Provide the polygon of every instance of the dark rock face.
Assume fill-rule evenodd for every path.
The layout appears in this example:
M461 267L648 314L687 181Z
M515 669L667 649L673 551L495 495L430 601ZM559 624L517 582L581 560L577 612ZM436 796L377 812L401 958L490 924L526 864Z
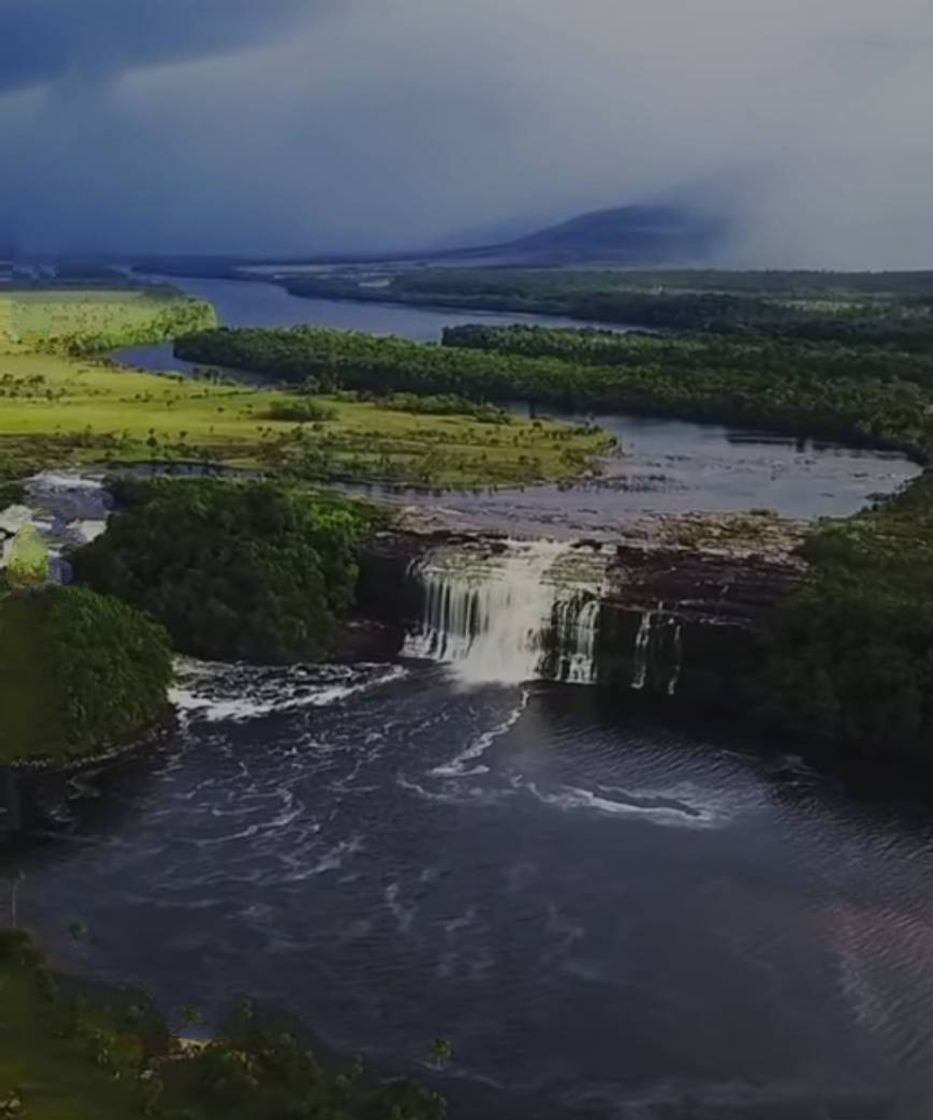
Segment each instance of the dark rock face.
M580 541L568 546L573 551L611 552L601 596L596 645L597 683L611 689L714 707L735 703L760 654L761 621L768 611L796 588L806 567L795 550L800 537L790 532L784 540L751 541L669 543L663 535L611 545L597 541ZM422 557L436 547L508 546L499 538L487 539L476 534L435 528L386 532L376 538L362 564L357 601L361 614L388 627L402 647L405 629L419 621L423 598L411 568Z
M420 597L408 575L412 565L432 547L433 536L406 532L382 532L375 536L361 561L356 593L357 609L361 616L388 625L404 628L417 620L420 607Z
M762 555L691 550L683 547L620 544L616 548L615 557L609 568L610 587L606 595L607 600L644 610L653 606L675 611L679 616L713 618L717 620L751 623L794 589L800 580L802 565L795 556L768 557Z
M743 681L760 656L760 623L765 614L798 586L804 566L794 553L759 554L738 550L733 552L650 545L617 545L601 609L598 642L598 682L716 707L733 702L742 693Z
M0 844L32 829L49 829L68 823L72 818L70 803L74 796L66 772L53 770L39 771L6 766L0 769Z

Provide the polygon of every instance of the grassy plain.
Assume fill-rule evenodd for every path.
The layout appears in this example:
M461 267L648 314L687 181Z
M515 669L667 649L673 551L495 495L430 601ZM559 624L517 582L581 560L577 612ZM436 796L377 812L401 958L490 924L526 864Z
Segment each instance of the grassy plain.
M441 487L474 487L521 484L578 477L608 442L603 432L574 429L548 421L491 424L466 416L419 415L347 399L315 397L328 418L305 423L268 418L309 399L298 392L122 369L96 358L64 352L78 338L107 338L109 346L151 335L166 319L166 301L130 292L49 292L0 294L0 459L47 463L210 461L231 466L285 471L299 478L410 482Z

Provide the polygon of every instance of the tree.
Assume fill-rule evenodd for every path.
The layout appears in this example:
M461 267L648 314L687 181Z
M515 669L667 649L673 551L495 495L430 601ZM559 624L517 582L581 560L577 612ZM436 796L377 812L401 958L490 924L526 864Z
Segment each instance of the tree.
M50 566L48 549L35 526L28 524L21 527L14 538L11 548L8 566L8 575L10 586L15 590L26 590L42 586L50 580Z

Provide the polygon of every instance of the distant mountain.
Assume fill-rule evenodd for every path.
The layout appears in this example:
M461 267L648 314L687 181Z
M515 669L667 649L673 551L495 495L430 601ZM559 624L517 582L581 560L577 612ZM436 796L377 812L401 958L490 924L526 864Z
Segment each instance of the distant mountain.
M674 206L629 205L622 207L590 212L514 240L479 250L465 250L469 255L492 254L538 260L538 263L570 263L579 261L635 264L692 263L708 259L726 234L726 222Z
M617 266L702 265L712 260L728 229L725 220L673 205L633 205L585 213L562 223L512 239L459 248L371 253L334 253L288 258L184 257L150 256L136 262L137 270L182 276L238 276L258 265L267 270L279 265L283 272L307 266L405 266L419 264L463 266L537 266L580 264Z

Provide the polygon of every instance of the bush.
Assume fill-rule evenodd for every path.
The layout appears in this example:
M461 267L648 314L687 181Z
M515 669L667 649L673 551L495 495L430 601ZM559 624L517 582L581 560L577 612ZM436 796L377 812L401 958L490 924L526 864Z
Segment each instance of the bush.
M332 407L326 406L311 400L292 403L283 402L272 406L259 415L259 419L300 423L313 422L323 422L335 419L337 411Z

